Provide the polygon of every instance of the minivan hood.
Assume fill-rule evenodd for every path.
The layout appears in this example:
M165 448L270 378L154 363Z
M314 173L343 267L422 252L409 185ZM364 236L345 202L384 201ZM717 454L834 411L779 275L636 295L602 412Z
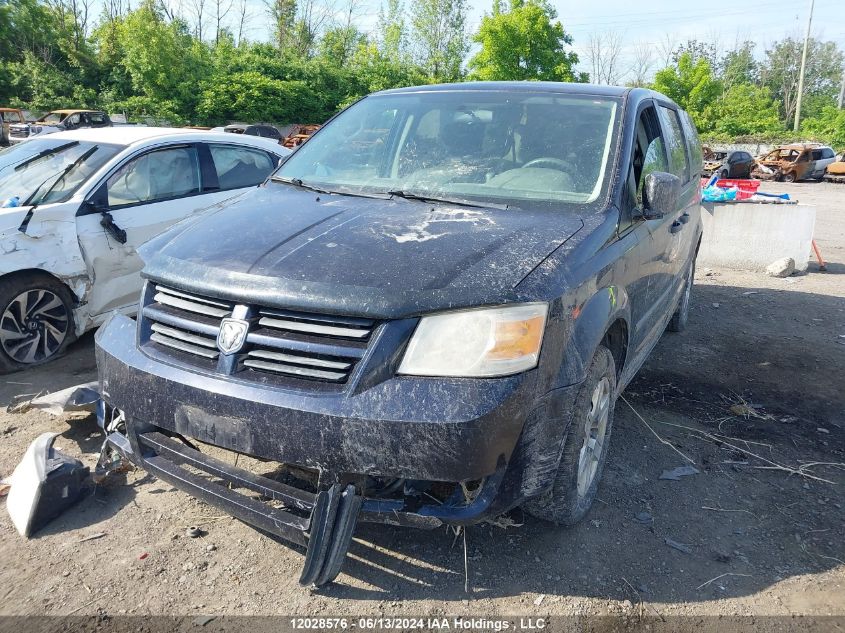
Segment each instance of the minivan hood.
M395 318L436 310L521 300L514 287L551 253L584 225L580 218L568 211L487 209L395 199L391 200L319 194L272 182L249 193L235 203L171 231L148 243L139 251L147 263L143 276L202 294L271 306Z

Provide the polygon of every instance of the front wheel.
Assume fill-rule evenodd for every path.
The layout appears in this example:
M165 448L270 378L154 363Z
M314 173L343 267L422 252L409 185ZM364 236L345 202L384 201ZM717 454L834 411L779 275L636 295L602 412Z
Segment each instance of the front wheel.
M559 524L569 526L578 522L587 514L595 497L606 459L611 435L616 397L616 370L613 355L607 347L600 345L595 352L587 373L587 377L580 387L576 397L569 429L567 433L554 482L550 490L524 504L524 509L533 516Z
M45 274L28 273L10 277L0 281L0 373L8 373L48 362L61 354L72 339L74 332L71 293L62 283Z
M794 172L790 172L785 174L784 174L782 178L783 182L790 183L792 183L796 182L796 176Z

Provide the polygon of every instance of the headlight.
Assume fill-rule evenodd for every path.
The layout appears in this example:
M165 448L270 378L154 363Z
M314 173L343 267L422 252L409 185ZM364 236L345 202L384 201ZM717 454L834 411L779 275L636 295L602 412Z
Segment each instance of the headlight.
M411 339L398 371L401 374L424 376L487 377L508 375L531 369L537 365L546 320L548 305L544 303L533 303L498 308L466 310L423 317Z

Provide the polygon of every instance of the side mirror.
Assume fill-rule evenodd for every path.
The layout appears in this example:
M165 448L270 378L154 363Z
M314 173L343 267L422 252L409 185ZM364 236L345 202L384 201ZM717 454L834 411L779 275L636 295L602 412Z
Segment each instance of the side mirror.
M94 199L88 199L83 202L84 209L90 213L102 213L108 210L107 206L102 204Z
M645 179L643 195L643 212L642 217L647 220L658 219L677 210L681 189L681 180L676 176L666 172L651 172Z

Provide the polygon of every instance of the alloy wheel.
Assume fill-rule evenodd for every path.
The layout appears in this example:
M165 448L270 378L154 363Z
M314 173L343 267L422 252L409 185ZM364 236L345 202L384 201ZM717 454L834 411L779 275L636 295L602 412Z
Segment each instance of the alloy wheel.
M591 408L585 423L585 439L579 454L577 487L579 497L584 497L587 493L596 477L604 448L610 410L611 392L610 381L604 376L594 389L591 399Z
M59 296L47 289L30 289L19 294L8 304L0 319L0 345L5 353L13 360L23 364L33 364L46 360L58 352L68 334L70 320L66 305Z

